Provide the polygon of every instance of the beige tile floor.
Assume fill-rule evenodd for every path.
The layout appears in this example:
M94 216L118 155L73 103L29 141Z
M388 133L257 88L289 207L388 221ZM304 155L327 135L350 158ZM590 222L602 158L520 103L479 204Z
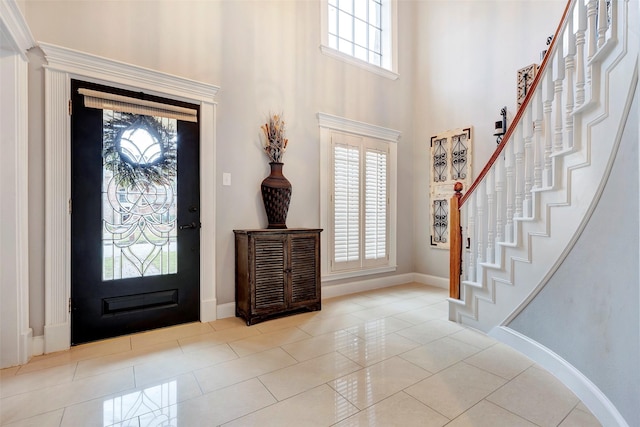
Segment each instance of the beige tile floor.
M68 351L35 357L27 365L0 370L0 425L13 427L110 426L126 427L193 426L465 426L577 426L584 427L600 425L578 398L547 372L517 352L484 335L447 321L446 290L413 283L323 301L323 311L286 317L247 327L241 319L231 318L208 323L193 323L77 346Z

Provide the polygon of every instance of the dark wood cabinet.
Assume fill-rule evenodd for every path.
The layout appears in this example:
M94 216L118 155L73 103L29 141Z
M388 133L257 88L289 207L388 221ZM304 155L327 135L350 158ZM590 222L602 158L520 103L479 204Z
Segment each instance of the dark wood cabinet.
M248 326L271 318L302 311L310 311L321 310L320 271L320 229L261 229L259 230L234 230L235 243L236 316L244 318Z

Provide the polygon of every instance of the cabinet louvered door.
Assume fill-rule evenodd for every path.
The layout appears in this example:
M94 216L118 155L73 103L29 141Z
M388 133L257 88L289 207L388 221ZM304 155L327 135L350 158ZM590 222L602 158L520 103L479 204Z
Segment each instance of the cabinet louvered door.
M318 245L318 241L317 234L305 236L305 235L290 236L290 243L291 247L290 254L291 276L291 298L290 302L292 307L298 305L307 304L311 301L318 301L318 289L319 265L317 261Z
M263 229L261 230L235 230L236 268L236 315L244 318L249 325L276 317L303 311L321 310L320 265L320 243L319 236L322 229Z
M286 278L285 269L286 262L285 255L286 236L260 236L255 238L254 243L255 256L254 259L255 264L254 277L254 312L258 313L263 310L271 311L275 309L286 307L285 288L285 282Z

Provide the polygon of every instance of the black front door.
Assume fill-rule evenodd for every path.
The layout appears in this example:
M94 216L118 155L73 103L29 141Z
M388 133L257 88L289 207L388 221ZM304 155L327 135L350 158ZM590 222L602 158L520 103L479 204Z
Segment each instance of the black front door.
M71 147L71 342L75 344L166 326L199 320L199 124L158 115L132 113L117 107L100 109L85 106L85 98L78 89L88 89L196 109L197 106L73 80L72 84Z

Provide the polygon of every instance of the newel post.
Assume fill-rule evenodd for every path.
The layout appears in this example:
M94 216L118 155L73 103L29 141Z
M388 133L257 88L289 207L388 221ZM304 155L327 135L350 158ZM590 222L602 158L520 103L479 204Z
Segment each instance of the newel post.
M460 284L462 255L462 231L460 223L460 216L459 203L462 196L461 192L463 188L462 182L455 182L454 187L455 192L450 201L450 213L451 217L450 222L450 297L456 299L460 299Z

